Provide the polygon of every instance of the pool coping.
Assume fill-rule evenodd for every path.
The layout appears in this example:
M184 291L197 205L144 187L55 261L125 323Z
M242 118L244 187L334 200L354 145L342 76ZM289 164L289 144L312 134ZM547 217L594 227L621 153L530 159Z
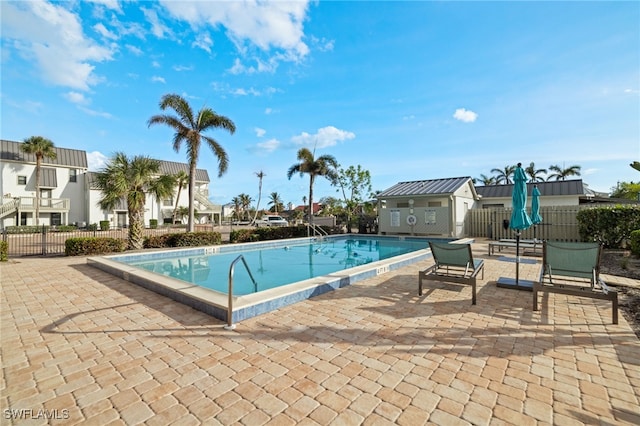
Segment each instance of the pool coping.
M422 249L409 253L301 281L295 283L250 294L232 297L232 313L230 319L228 315L229 298L227 294L118 262L114 259L128 257L160 258L178 255L204 255L234 251L239 247L246 248L260 248L279 247L311 241L319 241L317 237L300 238L193 248L175 249L164 249L152 252L125 254L87 258L87 264L154 292L165 296L231 324L269 312L355 283L362 280L387 273L411 264L425 260L431 256L429 248ZM349 234L340 234L322 238L326 239L352 236L356 238L423 239L447 239L442 237L425 237ZM464 239L455 242L471 242L474 240Z

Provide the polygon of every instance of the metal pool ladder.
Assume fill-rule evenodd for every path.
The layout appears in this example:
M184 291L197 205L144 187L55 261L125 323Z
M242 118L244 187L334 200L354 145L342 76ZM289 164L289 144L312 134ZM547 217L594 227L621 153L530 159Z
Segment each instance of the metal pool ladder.
M229 270L228 293L228 302L227 321L227 325L223 327L228 330L236 329L232 319L233 305L233 277L234 273L235 265L241 259L254 285L254 291L257 292L257 283L253 276L245 259L241 253L231 264Z

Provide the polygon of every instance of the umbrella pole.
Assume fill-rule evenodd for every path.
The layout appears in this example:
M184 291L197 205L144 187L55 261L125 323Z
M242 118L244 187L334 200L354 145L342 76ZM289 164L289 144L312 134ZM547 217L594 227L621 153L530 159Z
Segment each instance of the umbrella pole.
M516 276L515 280L516 288L519 284L519 267L520 257L519 250L520 236L520 232L519 229L516 233Z

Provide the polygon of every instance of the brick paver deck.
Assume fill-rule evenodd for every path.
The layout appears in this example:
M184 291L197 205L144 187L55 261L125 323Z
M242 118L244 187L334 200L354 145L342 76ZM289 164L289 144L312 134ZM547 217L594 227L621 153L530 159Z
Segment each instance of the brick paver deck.
M413 426L423 424L640 424L640 342L621 314L619 325L611 325L610 302L552 294L541 297L542 311L532 312L532 293L495 287L498 276L514 277L514 264L487 257L486 245L474 245L474 255L486 259L485 278L479 285L477 306L471 306L470 287L438 284L417 297L417 270L429 264L411 266L239 323L235 331L223 330L223 322L85 265L85 258L24 258L0 265L2 292L1 308L2 424L171 424L318 424L322 425L393 424ZM539 273L540 265L520 264L520 277L532 279Z

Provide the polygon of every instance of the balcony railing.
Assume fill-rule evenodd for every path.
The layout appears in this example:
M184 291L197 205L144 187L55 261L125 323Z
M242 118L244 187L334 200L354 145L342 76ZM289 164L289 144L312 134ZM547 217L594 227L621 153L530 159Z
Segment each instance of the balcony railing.
M66 211L67 213L70 209L70 199L42 198L39 201L39 208L40 212L52 211L59 212ZM37 199L34 197L20 197L19 204L19 209L22 211L35 211L36 207Z

